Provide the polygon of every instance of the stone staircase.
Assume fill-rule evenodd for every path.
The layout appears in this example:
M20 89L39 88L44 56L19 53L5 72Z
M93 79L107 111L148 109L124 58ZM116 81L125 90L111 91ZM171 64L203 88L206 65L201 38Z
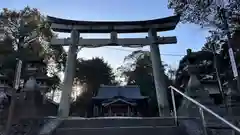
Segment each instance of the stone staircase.
M56 118L48 118L48 121L39 132L39 135L75 135L82 134L93 135L97 134L102 135L132 135L136 134L141 135L153 134L166 135L204 135L203 130L202 124L200 118L192 117L193 118L187 117L179 117L179 121L177 125L173 118L168 117L162 118L158 117L152 118L117 118L119 117L111 118L82 118L78 117L72 118L62 119ZM235 132L228 126L218 120L214 119L207 119L207 125L206 129L207 131L207 135L240 135ZM226 119L235 125L239 125L232 121L233 118ZM234 118L235 120L239 121L239 118ZM28 134L31 135L37 135L35 134Z
M61 122L55 130L51 133L53 135L98 135L136 135L145 135L149 134L154 135L187 135L184 128L181 127L176 125L173 118L95 118L91 119L73 118L69 118L71 119L66 119L61 121ZM46 133L45 133L41 135L47 135ZM51 134L50 133L47 134L49 135Z

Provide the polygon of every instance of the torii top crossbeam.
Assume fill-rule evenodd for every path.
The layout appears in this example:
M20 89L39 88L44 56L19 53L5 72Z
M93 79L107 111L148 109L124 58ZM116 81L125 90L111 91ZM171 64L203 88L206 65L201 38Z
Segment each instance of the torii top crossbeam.
M64 19L48 16L47 17L49 23L51 23L51 27L54 31L59 32L71 32L74 25L74 29L75 29L81 33L110 33L114 31L114 32L121 33L133 33L148 32L150 28L151 30L152 28L158 31L166 31L175 29L175 28L178 23L180 19L180 15L175 15L177 16L173 16L159 19L150 20L138 21L80 21Z

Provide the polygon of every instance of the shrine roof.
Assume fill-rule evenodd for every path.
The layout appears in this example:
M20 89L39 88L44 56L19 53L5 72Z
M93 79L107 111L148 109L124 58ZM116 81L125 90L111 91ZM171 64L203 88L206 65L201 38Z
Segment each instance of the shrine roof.
M110 99L116 97L123 97L129 99L144 99L148 97L146 97L141 95L140 90L141 89L137 86L101 86L98 91L98 92L97 96L93 97L93 99Z
M180 19L180 15L175 15L177 16L172 16L164 18L160 18L151 20L135 21L82 21L65 19L49 16L47 16L47 18L48 22L52 24L52 26L51 24L53 30L59 32L71 32L72 28L68 26L72 26L81 33L109 33L113 31L120 33L131 33L144 32L148 32L149 29L152 28L156 29L158 31L166 31L175 29L175 28L178 23Z

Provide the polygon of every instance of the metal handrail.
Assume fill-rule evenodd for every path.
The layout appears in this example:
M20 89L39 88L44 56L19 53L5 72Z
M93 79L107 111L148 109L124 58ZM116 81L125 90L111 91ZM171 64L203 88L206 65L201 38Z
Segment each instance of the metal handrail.
M204 116L203 110L207 111L207 112L216 117L216 118L224 123L239 133L240 133L240 128L239 128L228 121L214 112L210 109L200 103L194 99L188 96L174 87L173 86L169 86L169 87L171 90L171 94L173 103L173 107L174 111L175 122L178 123L178 120L176 108L176 104L175 100L174 91L181 95L186 99L190 101L196 105L199 109L200 115L201 113L201 118L204 129L204 134L207 135L206 126L206 122Z

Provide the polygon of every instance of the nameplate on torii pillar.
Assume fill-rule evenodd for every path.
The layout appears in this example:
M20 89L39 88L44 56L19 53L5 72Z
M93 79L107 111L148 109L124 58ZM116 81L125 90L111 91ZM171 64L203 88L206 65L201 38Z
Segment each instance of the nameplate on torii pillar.
M114 41L113 43L111 39L86 39L80 38L79 41L78 46L80 46L90 48L100 47L107 46L114 46L131 47L141 47L146 46L152 44L152 43L148 38L122 38L116 39L115 43ZM173 44L177 43L177 38L174 36L170 37L157 37L156 42L154 43L159 44ZM71 39L69 38L59 38L61 39L54 38L56 39L52 39L51 44L52 45L67 46L71 44Z

